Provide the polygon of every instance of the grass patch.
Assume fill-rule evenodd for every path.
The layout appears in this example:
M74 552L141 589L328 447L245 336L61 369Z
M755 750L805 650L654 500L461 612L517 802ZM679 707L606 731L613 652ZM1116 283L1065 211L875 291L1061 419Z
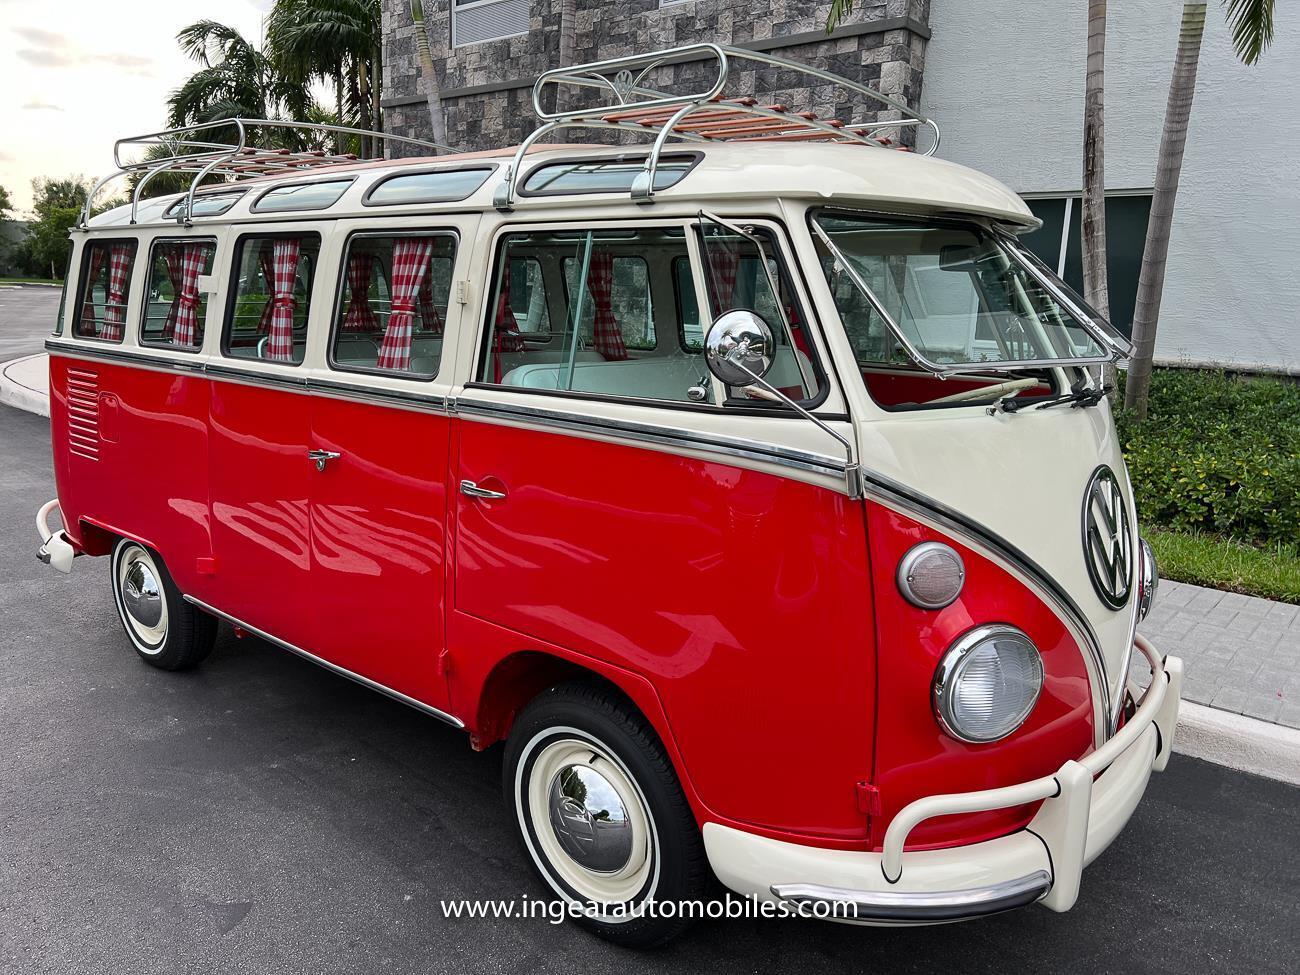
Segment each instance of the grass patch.
M1155 553L1163 578L1296 604L1300 604L1300 547L1294 543L1276 542L1263 548L1201 532L1185 532L1156 528L1148 528L1143 532Z
M62 280L48 279L7 277L0 276L0 284L7 285L47 285L62 286Z

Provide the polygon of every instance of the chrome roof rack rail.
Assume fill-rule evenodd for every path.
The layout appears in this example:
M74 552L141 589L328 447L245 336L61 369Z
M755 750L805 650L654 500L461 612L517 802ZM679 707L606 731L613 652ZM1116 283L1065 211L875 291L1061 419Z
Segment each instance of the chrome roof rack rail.
M322 169L359 162L356 154L331 152L322 149L300 150L251 146L250 137L256 130L281 129L326 135L370 137L441 153L456 153L454 149L431 142L380 132L335 125L281 120L230 118L119 139L113 147L116 170L97 182L86 198L77 227L83 230L89 221L95 199L108 183L131 174L139 174L131 199L130 224L135 224L142 193L149 180L165 172L194 174L176 220L190 226L196 190L205 178L215 175L231 181ZM124 153L141 152L146 155L154 146L163 146L167 153L153 158L124 159ZM234 141L213 141L223 130L236 132Z
M540 75L533 89L534 110L543 123L523 141L496 192L493 204L506 211L513 203L520 166L528 149L541 137L564 128L612 129L656 136L642 171L635 179L630 195L638 202L652 203L657 162L669 138L697 142L742 141L847 143L884 148L898 148L882 130L929 127L934 138L923 154L932 155L941 141L937 123L896 100L862 84L813 67L765 53L709 43L699 43L676 48L550 70ZM734 66L777 68L798 73L812 83L835 84L874 105L873 111L898 115L894 118L853 122L821 118L811 111L798 112L780 104L761 105L754 97L724 97L724 91ZM713 63L713 79L700 90L681 92L652 87L648 77L659 69L692 62ZM550 87L558 98L565 87L573 94L597 92L604 96L596 104L550 111L543 107L544 93Z

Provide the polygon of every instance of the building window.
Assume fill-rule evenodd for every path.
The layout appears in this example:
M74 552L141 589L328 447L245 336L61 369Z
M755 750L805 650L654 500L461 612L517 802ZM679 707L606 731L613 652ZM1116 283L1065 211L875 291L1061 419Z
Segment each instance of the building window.
M453 0L452 11L452 46L457 47L527 34L529 27L529 0Z
M1137 288L1151 203L1150 194L1111 195L1106 198L1107 266L1110 322L1125 335L1131 335ZM1044 222L1040 229L1021 238L1025 245L1079 293L1083 293L1081 229L1082 210L1080 196L1032 198L1026 201L1034 215Z

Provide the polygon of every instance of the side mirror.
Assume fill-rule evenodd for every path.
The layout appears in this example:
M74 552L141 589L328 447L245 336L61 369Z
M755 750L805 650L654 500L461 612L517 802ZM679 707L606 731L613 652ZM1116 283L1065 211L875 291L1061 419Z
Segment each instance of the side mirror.
M749 386L767 374L773 365L774 342L772 331L763 318L749 310L731 310L721 315L713 321L705 338L705 354L707 367L714 376L728 386L739 387Z

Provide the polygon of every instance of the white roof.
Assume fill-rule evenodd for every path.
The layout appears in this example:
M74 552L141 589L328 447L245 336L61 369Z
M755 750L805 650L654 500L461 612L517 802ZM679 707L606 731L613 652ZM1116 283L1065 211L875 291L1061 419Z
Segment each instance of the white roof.
M910 152L857 145L806 143L674 143L664 149L664 157L686 153L699 154L699 163L675 186L656 192L658 202L789 198L896 209L978 214L1028 229L1039 223L1017 194L993 178L955 163ZM313 170L297 175L265 177L224 185L219 189L246 188L249 192L222 217L196 217L195 225L224 223L249 218L249 205L263 190L278 185L354 177L354 183L330 209L302 212L311 216L352 216L492 208L493 193L513 158L515 149L489 151L394 161L374 160ZM360 202L368 189L383 178L408 169L453 168L487 162L498 164L495 172L465 202L366 207ZM648 145L538 145L524 158L523 171L555 161L626 156L644 158ZM589 208L628 202L628 192L514 197L518 213L561 206ZM164 210L179 198L173 195L142 201L137 210L138 224L158 223ZM130 224L129 204L93 217L90 228L120 227ZM258 218L293 220L297 213L256 214Z

